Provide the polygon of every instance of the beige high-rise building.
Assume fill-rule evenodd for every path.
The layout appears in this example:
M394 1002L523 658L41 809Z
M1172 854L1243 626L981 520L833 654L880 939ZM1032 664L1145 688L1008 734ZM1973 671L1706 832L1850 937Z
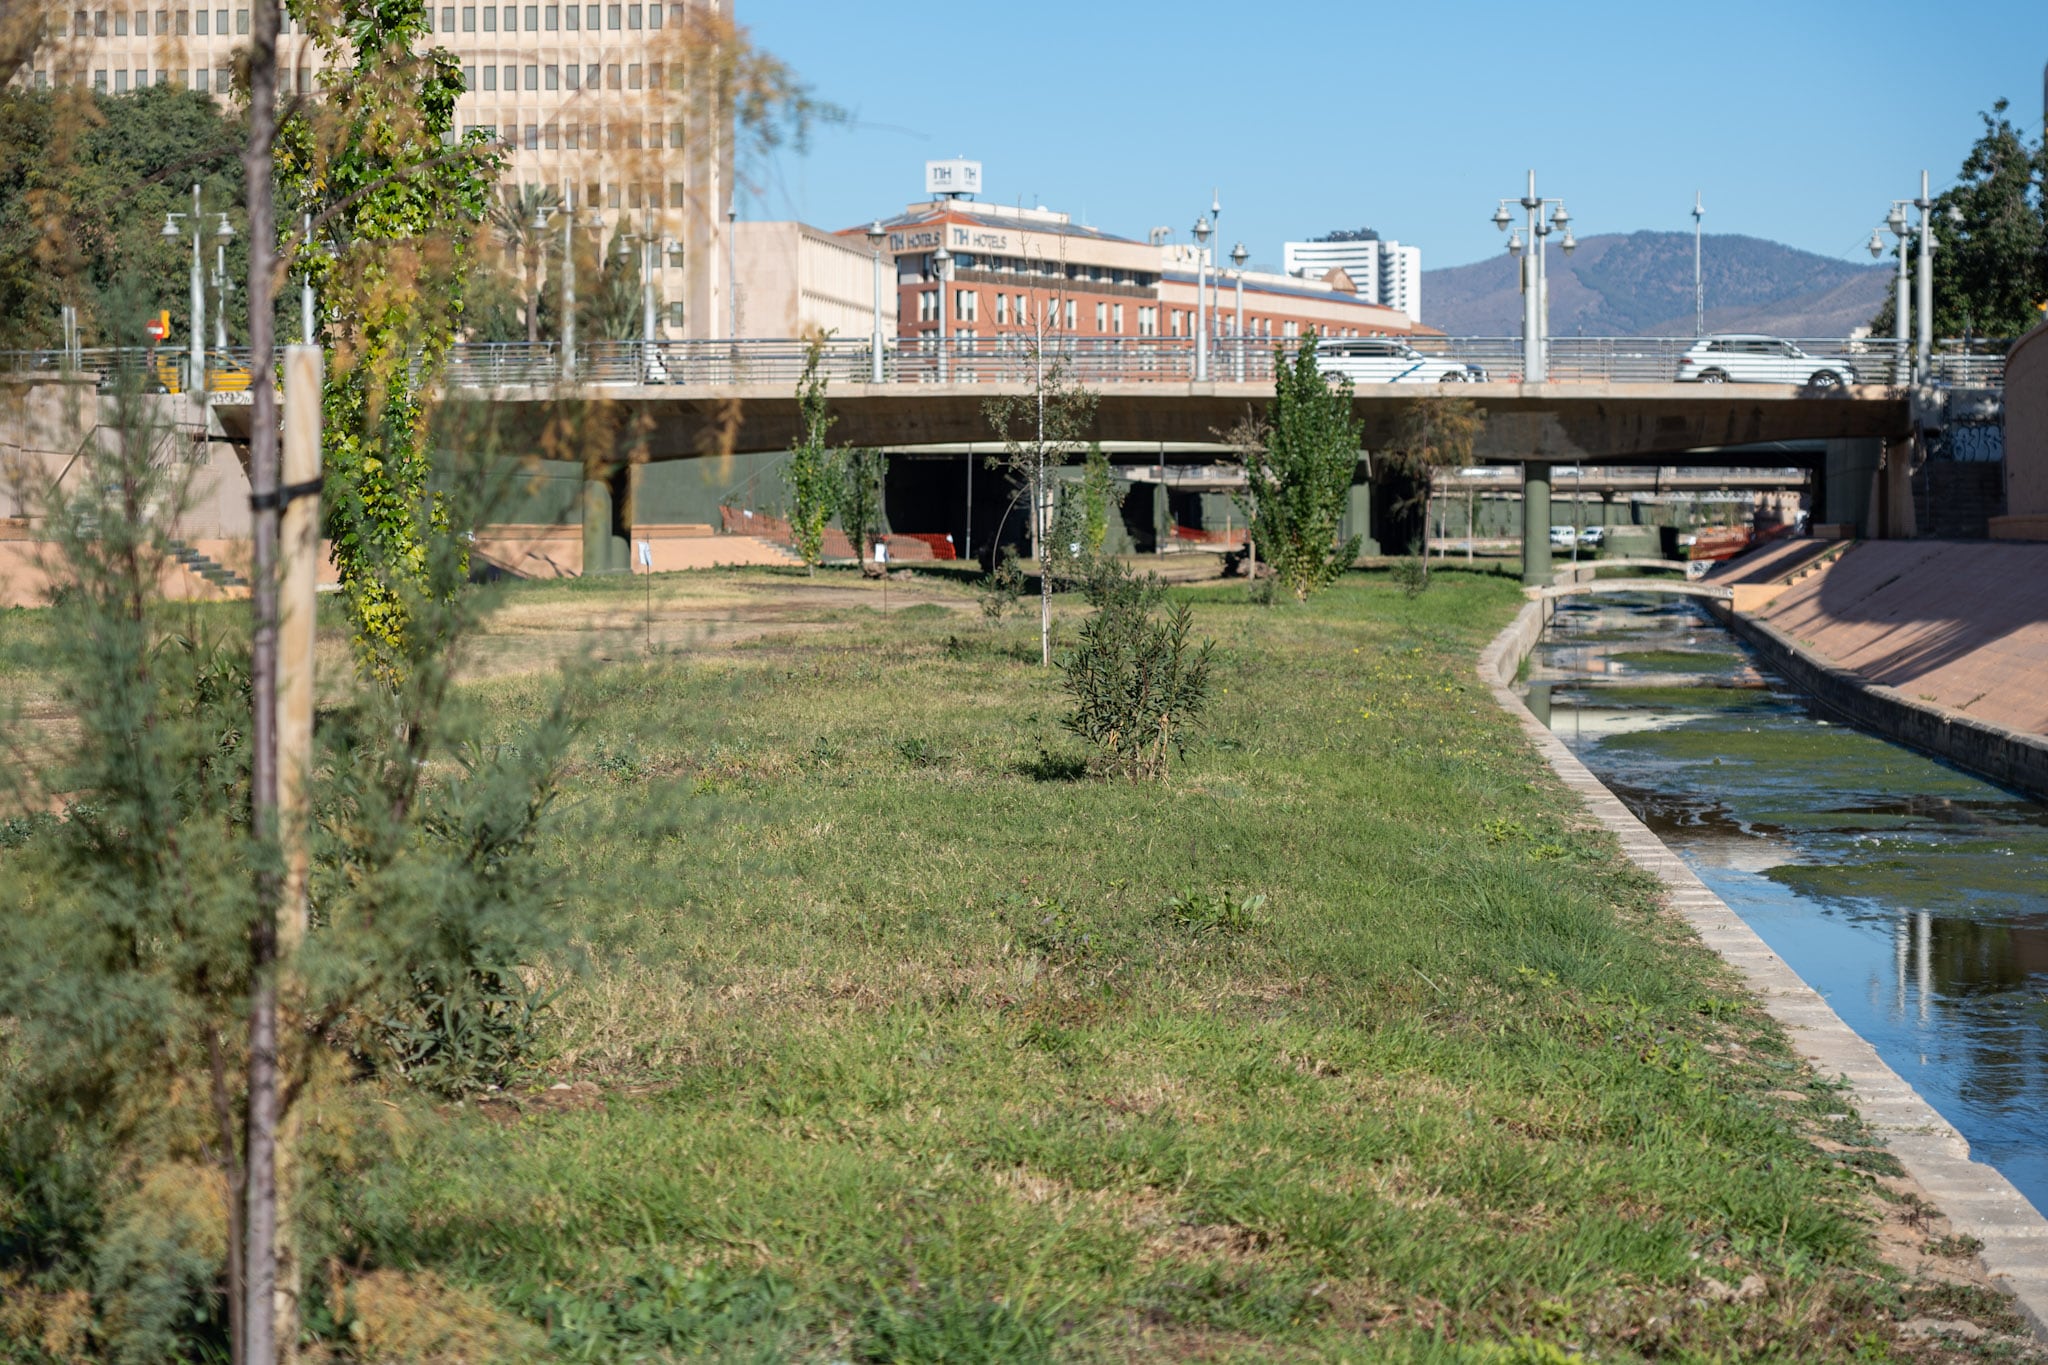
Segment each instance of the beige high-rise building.
M456 109L456 133L489 129L506 153L499 190L510 197L529 184L550 187L574 208L586 230L599 210L608 242L623 220L634 235L632 250L653 243L659 335L669 339L726 337L730 322L725 237L732 192L732 114L712 109L692 74L716 65L715 44L729 22L731 0L611 1L595 4L431 4L432 42L456 54L468 86ZM113 96L152 84L174 83L230 99L235 49L248 43L252 16L246 2L197 8L188 0L170 4L93 0L88 8L51 7L48 40L18 79L42 87L76 81ZM318 94L320 55L301 26L287 20L279 42L280 95Z

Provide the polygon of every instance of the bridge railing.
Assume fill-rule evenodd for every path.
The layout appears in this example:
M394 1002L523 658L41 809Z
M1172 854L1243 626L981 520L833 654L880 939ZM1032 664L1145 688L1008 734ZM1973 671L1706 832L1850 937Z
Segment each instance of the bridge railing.
M445 382L458 389L545 387L567 381L588 385L794 385L803 370L808 344L799 338L670 341L604 340L578 343L573 375L565 375L558 342L464 343L450 349ZM1062 359L1075 379L1089 386L1190 382L1196 375L1195 343L1188 337L1049 337L1039 355L1022 335L991 336L887 339L880 359L883 382L945 384L1028 383L1045 359ZM1549 342L1548 379L1558 383L1664 383L1676 380L1679 357L1696 342L1693 338L1555 337ZM166 387L189 388L186 351L167 347L0 352L0 375L58 375L70 370L105 380L125 370L152 374ZM1911 359L1889 338L1796 340L1808 357L1843 365L1864 384L1897 385L1908 379ZM1522 380L1522 346L1518 337L1403 337L1420 354L1482 367L1491 382ZM2002 343L1945 342L1932 358L1932 382L1957 387L1998 388L2003 382ZM1271 382L1276 340L1224 337L1208 357L1208 378L1215 382ZM837 385L868 382L874 374L874 356L867 338L828 340L822 350L822 373ZM209 352L208 369L215 375L247 374L248 350L233 347Z

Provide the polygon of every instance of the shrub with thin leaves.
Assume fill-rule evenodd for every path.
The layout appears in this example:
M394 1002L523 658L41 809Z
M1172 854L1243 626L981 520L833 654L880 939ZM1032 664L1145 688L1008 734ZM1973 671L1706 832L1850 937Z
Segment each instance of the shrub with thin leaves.
M1184 755L1187 741L1208 702L1212 641L1190 642L1191 612L1185 603L1174 603L1162 617L1156 614L1166 590L1156 575L1137 576L1116 560L1101 560L1086 589L1095 608L1081 626L1077 646L1059 659L1064 685L1074 707L1062 724L1097 747L1104 770L1131 779L1161 779L1173 757Z

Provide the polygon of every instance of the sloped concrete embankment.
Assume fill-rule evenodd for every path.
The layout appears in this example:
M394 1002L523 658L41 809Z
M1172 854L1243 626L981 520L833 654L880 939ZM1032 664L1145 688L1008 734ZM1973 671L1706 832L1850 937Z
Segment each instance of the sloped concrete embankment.
M2048 567L2048 545L1971 542L1861 542L1796 579L1738 590L1735 612L1716 605L1713 613L1784 676L1829 712L1862 728L1982 774L2000 784L2048 800Z
M1511 684L1547 621L1549 604L1532 600L1481 655L1477 672L1502 707L1519 721L1527 737L1595 819L1615 835L1629 859L1662 882L1669 905L1686 919L1704 943L1735 967L1796 1048L1822 1075L1844 1079L1863 1118L1959 1233L1976 1238L1982 1245L1979 1257L1987 1273L2009 1292L2038 1337L2048 1338L2048 1223L2000 1172L1971 1158L1967 1141L1860 1037L1763 940L1615 797L1525 706Z

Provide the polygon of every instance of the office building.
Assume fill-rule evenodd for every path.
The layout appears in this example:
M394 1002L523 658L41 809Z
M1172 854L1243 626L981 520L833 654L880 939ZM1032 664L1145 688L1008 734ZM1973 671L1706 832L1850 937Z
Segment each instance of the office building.
M1332 271L1341 271L1344 279L1332 283L1350 288L1367 301L1398 310L1420 323L1421 267L1420 249L1391 240L1290 242L1284 243L1283 268L1288 275L1311 280L1331 280Z
M548 185L579 210L600 209L614 230L624 218L635 231L657 237L663 336L720 338L729 332L724 233L733 185L730 113L705 136L689 135L708 121L690 114L697 94L684 87L692 58L728 19L730 0L616 3L595 4L430 4L431 42L454 53L468 86L456 107L456 132L487 129L505 152L500 192L516 197L522 185ZM137 3L111 8L53 9L52 36L19 79L43 88L72 81L110 95L170 82L230 100L235 49L248 43L252 11L245 4L207 8ZM278 46L280 97L318 96L321 57L302 27L287 20Z

